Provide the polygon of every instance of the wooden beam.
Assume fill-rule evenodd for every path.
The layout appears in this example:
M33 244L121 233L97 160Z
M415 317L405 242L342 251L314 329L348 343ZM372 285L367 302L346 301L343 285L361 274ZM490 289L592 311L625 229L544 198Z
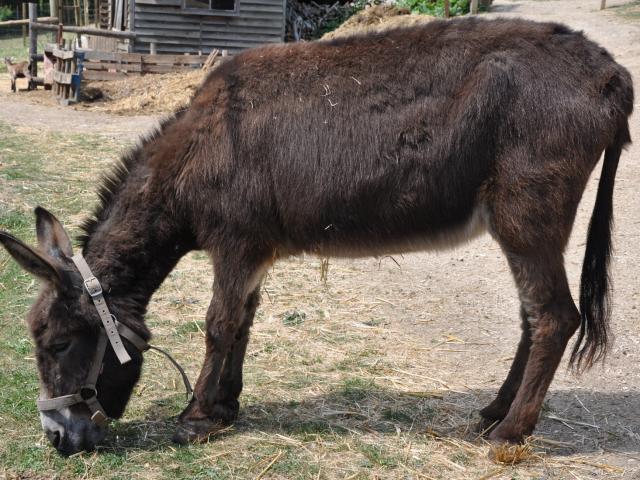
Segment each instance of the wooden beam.
M115 10L113 24L113 29L119 31L120 31L123 25L123 0L115 0Z
M135 32L122 31L106 30L89 27L84 27L64 26L64 31L73 33L84 34L107 37L122 38L135 38L136 36ZM58 27L54 25L50 25L35 22L31 24L32 28L36 30L53 31L57 31Z
M83 9L84 25L87 26L89 25L89 0L84 0L83 5L84 8Z
M5 27L18 26L22 25L27 26L29 25L29 18L25 18L23 19L0 22L0 27ZM40 17L36 20L40 23L46 23L55 24L59 22L58 17Z
M130 0L129 3L129 23L128 30L131 31L135 31L135 6L136 0Z
M29 3L28 7L29 21L29 52L30 68L30 72L32 77L37 77L37 61L34 59L37 54L37 30L33 26L37 18L37 3Z
M83 80L91 80L104 81L124 79L129 77L128 73L120 72L111 72L89 71L83 71Z
M22 32L23 46L27 46L27 39L28 21L27 23L22 25L21 30ZM22 7L22 19L28 20L28 11L27 4L23 2Z

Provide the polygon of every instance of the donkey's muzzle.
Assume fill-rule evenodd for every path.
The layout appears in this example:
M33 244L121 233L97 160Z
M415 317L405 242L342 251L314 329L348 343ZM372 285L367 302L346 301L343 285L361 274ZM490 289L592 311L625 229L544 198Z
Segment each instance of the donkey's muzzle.
M106 436L106 429L98 425L85 415L80 415L72 413L70 409L67 408L60 411L41 412L41 418L43 429L49 441L56 450L63 456L69 456L82 451L93 451L96 447Z

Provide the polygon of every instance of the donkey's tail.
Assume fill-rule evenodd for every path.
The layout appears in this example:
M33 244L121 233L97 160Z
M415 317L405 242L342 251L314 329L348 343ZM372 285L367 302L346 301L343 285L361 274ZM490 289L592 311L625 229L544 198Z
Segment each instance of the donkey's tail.
M625 119L612 144L606 150L593 213L589 226L580 287L580 311L581 321L579 333L569 363L578 371L587 369L606 356L609 336L610 300L611 284L608 271L611 253L611 231L613 223L613 193L616 173L622 149L630 140L628 124Z

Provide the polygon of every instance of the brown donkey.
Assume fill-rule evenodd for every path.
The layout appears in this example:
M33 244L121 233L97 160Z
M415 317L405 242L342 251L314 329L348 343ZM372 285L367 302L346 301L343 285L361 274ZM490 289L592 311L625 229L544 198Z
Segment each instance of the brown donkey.
M27 319L35 340L42 387L40 405L43 426L53 444L64 454L92 448L104 435L101 419L121 416L140 373L143 347L150 335L143 318L151 295L184 254L196 248L210 253L214 263L213 298L206 316L206 353L193 400L180 416L176 442L198 441L237 418L243 363L263 276L276 259L307 252L327 256L371 256L455 244L487 229L504 251L519 290L523 333L511 370L493 402L481 411L486 425L498 422L489 437L495 442L517 442L534 429L544 397L570 337L580 328L571 360L578 368L589 367L607 352L608 270L614 179L622 147L630 141L627 120L633 108L631 76L604 49L562 25L522 21L465 19L336 40L267 47L244 52L209 74L187 110L179 112L125 157L100 190L101 204L85 225L80 249L87 264L84 268L60 222L43 209L36 209L38 249L32 249L5 232L0 235L4 247L27 270L43 280L43 288ZM579 311L571 298L562 257L585 185L603 151L604 161L588 237L581 283Z

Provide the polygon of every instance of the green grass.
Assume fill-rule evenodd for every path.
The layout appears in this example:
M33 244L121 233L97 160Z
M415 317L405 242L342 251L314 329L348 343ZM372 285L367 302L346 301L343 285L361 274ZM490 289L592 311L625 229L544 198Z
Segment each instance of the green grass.
M18 34L14 36L0 36L0 73L8 72L7 71L4 61L4 57L11 57L16 62L28 60L28 39L26 44L23 43L22 35ZM37 44L38 53L42 54L44 50L45 45L54 41L54 33L45 33L38 36L38 46ZM70 39L74 38L73 34L64 33L65 38ZM39 63L37 67L41 68L42 63ZM0 35L5 33L0 30Z
M635 21L640 21L640 0L636 0L619 6L607 7L612 11L614 11L618 15L628 20Z
M19 61L26 60L28 56L28 47L23 44L22 36L17 36L15 37L0 37L0 72L6 72L7 70L4 61L4 57L10 57L14 59L14 61ZM42 47L44 47L43 43Z

